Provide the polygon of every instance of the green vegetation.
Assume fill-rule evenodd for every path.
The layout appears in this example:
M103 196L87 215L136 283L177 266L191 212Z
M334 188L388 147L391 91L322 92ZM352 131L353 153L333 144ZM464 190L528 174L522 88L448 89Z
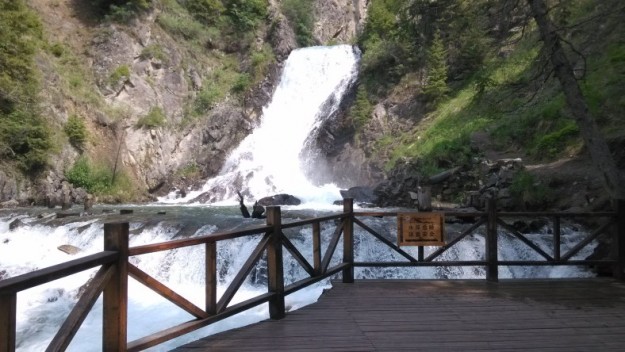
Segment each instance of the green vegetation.
M269 68L271 64L275 63L275 56L270 45L265 43L260 50L252 52L250 58L251 73L252 82L257 83L261 81L265 78L268 73Z
M130 67L127 65L120 65L110 74L109 79L109 84L111 85L115 85L119 84L121 80L127 81L130 77L130 72L131 74Z
M178 1L199 21L208 26L217 26L219 27L230 26L235 30L239 32L243 32L255 29L266 19L268 4L266 0L189 0L185 1Z
M101 193L106 193L111 190L112 172L106 168L94 167L91 163L89 159L85 157L80 157L66 173L67 180L76 187L81 187L87 190L88 192L96 194Z
M75 115L71 115L68 120L64 127L64 130L71 144L76 148L82 150L86 141L87 141L88 133L83 120L79 117Z
M199 177L201 173L201 169L197 163L193 162L192 162L181 168L176 171L176 176L181 177L190 178L194 178Z
M167 63L167 56L162 46L158 44L150 44L143 48L140 56L141 60L156 59L164 63Z
M368 98L368 94L364 88L365 87L360 86L357 91L356 99L350 113L354 126L357 130L363 127L369 120L373 111L373 106Z
M312 36L314 23L313 12L313 0L284 0L282 3L282 10L294 29L297 39L298 44L303 47L314 45L313 34Z
M163 10L156 19L162 28L173 35L181 38L191 57L208 56L206 66L210 67L210 73L205 77L201 89L187 107L183 123L187 123L192 119L204 116L219 102L229 96L239 99L254 86L264 79L270 66L275 60L271 45L265 44L256 50L254 31L266 23L268 5L267 0L162 0L161 5ZM151 48L145 55L157 55Z
M520 202L519 207L531 209L534 208L540 208L552 201L554 197L553 192L545 185L537 181L528 171L521 171L516 174L510 187L510 191L513 198Z
M192 103L190 111L191 117L197 117L205 115L211 109L220 101L225 98L228 93L238 94L244 92L250 85L250 76L245 73L240 73L233 69L234 62L225 61L223 66L215 69L210 73L203 83L202 89Z
M558 82L546 76L551 73L532 22L525 23L510 16L498 15L496 23L485 15L490 2L485 0L441 0L434 2L427 0L380 0L371 3L368 20L359 41L363 51L361 81L368 94L368 101L372 104L387 96L389 91L423 101L429 109L418 127L399 136L384 136L376 144L376 152L390 157L386 167L391 170L398 160L417 160L423 172L427 175L470 162L474 152L470 147L470 136L477 131L487 131L501 148L520 151L535 159L550 160L580 149L581 141L579 131L568 110ZM585 77L580 82L591 111L602 128L608 132L623 127L622 111L625 106L625 43L615 34L623 30L623 23L616 17L601 17L600 5L589 0L578 0L553 10L560 23L583 23L570 32L571 45L584 48L585 62L571 50L579 64L586 63ZM587 33L602 32L605 38L588 46ZM353 120L366 121L361 115L363 110L354 108L351 113ZM362 94L359 90L355 106L362 105ZM505 13L505 9L496 7L491 10ZM494 28L504 28L506 32L499 32Z
M34 58L41 44L42 32L42 27L37 16L31 12L22 0L0 1L0 59L0 156L5 160L15 162L26 172L37 172L46 166L51 145L49 128L41 115L37 101L39 90L38 73L35 67Z
M114 168L95 163L86 157L80 157L74 164L65 174L69 182L76 187L82 187L90 193L99 196L106 196L113 197L119 201L127 201L133 199L136 195L137 191L130 180L124 173L117 170L116 174L112 173Z
M152 3L152 0L92 0L92 4L99 8L104 16L106 20L122 23L127 23L141 11L149 9Z
M268 5L267 0L225 0L224 4L226 8L225 14L226 14L236 30L239 32L243 32L253 30L265 21L268 13L267 11Z
M174 0L164 0L162 6L164 7L164 11L159 14L157 18L157 21L162 28L171 34L190 42L202 48L206 42L211 38L211 28L206 26L206 24L199 21L189 13L195 13L197 17L198 12L188 11Z
M65 49L63 45L62 44L58 42L47 46L48 51L58 58L62 57L65 53Z
M448 74L447 73L447 64L446 60L447 56L447 52L444 47L442 39L440 37L440 33L436 32L433 38L431 46L427 52L427 73L428 71L427 83L424 89L424 93L432 102L437 103L441 101L446 96L449 91L447 83Z
M232 86L231 91L234 93L242 93L246 91L250 86L251 82L249 74L245 73L243 73L238 76Z
M193 14L196 19L204 24L209 26L218 25L220 22L222 14L227 10L220 0L188 0L183 2L182 2L189 12Z
M162 108L158 107L152 107L148 113L137 121L136 128L146 128L150 129L160 127L165 125L167 120L164 112Z

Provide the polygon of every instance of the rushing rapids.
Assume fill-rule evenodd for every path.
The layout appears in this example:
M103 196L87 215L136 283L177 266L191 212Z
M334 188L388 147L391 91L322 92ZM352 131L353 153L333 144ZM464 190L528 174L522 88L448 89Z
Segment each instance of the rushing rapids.
M292 193L305 201L296 211L292 206L284 211L285 221L324 214L327 210L340 211L328 203L341 196L334 185L314 185L301 171L306 140L319 124L337 108L342 96L356 77L359 52L350 46L304 48L294 51L287 61L280 84L270 105L266 108L261 124L232 154L218 177L208 181L204 189L183 199L163 199L170 203L186 203L204 191L215 193L214 201L232 200L237 189L242 189L248 197L256 198L279 192ZM103 250L103 223L110 215L56 219L44 209L0 213L0 279L6 279ZM131 219L131 246L167 241L180 236L199 236L253 224L262 224L263 220L241 219L239 209L230 205L193 206L177 205L135 207L135 213L152 214L142 219ZM82 286L96 273L93 269L18 293L17 322L17 344L20 351L43 351L75 303ZM133 257L131 262L199 306L204 304L204 249L202 245ZM192 317L131 278L129 282L129 324L128 339L132 340L188 320ZM356 268L356 278L484 279L485 274L482 267L446 267L439 268ZM222 293L257 244L260 237L246 238L218 242L218 296ZM267 305L262 305L190 334L158 346L153 350L166 350L206 335L256 322L268 318ZM69 347L70 351L100 351L102 304L98 300ZM354 235L356 261L389 261L404 260L357 226ZM516 267L500 269L500 278L581 277L593 274L581 268ZM443 255L439 260L476 260L484 257L484 235L479 232L464 239ZM260 264L251 274L231 304L267 291L265 272ZM500 235L500 259L539 259L533 251L512 238ZM286 303L290 310L315 302L324 289L331 286L327 280L286 297ZM287 230L287 236L312 263L312 243L311 228ZM284 269L286 284L302 279L307 274L290 255L285 255ZM392 219L366 218L366 224L380 233L393 234L398 224ZM561 249L570 248L584 235L566 227L567 235ZM546 250L551 247L551 236L545 230L532 236ZM334 230L334 226L324 225L322 229L322 242L327 244ZM58 250L64 244L80 250L77 254L70 255ZM341 247L339 243L333 262L340 260ZM582 258L590 254L590 248L577 255ZM95 207L94 211L101 215L103 209ZM168 215L156 215L158 211L165 211ZM434 249L426 247L426 255Z

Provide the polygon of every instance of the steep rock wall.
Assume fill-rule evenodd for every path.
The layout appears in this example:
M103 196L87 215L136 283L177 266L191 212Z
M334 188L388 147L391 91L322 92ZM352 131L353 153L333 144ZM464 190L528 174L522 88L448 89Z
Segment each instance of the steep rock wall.
M348 44L353 43L358 34L362 29L367 13L367 7L370 0L320 0L314 2L315 23L313 35L320 44L339 43L343 43Z

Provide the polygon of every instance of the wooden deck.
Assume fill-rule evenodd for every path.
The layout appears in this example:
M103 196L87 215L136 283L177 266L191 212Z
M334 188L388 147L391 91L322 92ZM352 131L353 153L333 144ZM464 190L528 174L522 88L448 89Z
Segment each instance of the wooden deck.
M318 302L286 315L282 320L270 320L204 338L180 347L174 351L196 352L203 351L503 351L625 351L625 284L608 279L503 281L496 284L483 281L358 281L353 284L333 283L333 288L322 295Z

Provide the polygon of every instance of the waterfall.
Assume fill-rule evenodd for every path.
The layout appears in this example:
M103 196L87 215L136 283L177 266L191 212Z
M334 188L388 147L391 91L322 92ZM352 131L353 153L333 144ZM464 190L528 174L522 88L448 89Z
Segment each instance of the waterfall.
M256 199L280 193L288 193L296 196L306 203L328 203L341 198L337 187L331 184L315 185L306 176L302 169L315 167L307 164L310 160L303 160L302 156L311 154L306 148L306 140L317 127L337 110L343 96L356 79L359 60L359 50L346 44L328 47L313 47L294 50L287 59L280 81L270 103L264 109L260 124L230 155L223 166L218 176L207 181L201 190L191 192L183 199L172 200L170 197L160 200L164 202L189 202L201 194L208 194L209 203L235 199L237 190L241 190L244 195Z

